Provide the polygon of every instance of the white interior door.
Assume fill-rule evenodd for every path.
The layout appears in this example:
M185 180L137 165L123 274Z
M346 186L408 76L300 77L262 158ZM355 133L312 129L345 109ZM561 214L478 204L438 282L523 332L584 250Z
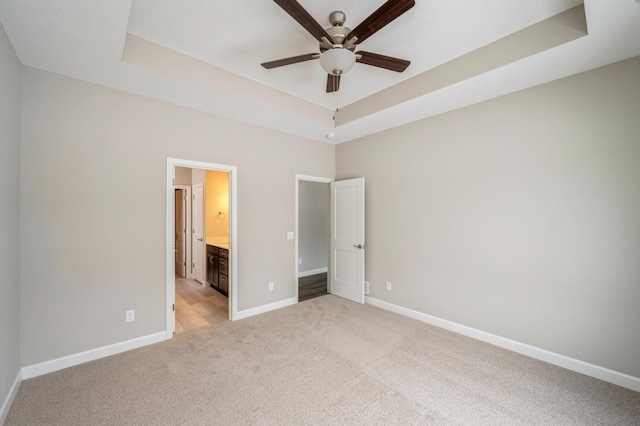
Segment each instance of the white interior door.
M175 240L176 244L175 253L175 270L176 274L182 277L186 277L186 205L186 191L183 189L177 189L175 192Z
M205 251L204 232L204 199L203 184L200 183L193 186L192 209L193 222L192 257L192 278L201 283L204 284L205 280L204 271L204 255Z
M364 251L365 237L364 232L365 228L364 217L365 213L364 202L364 178L357 178L348 180L331 182L331 233L330 248L331 256L330 279L330 293L360 303L364 303Z

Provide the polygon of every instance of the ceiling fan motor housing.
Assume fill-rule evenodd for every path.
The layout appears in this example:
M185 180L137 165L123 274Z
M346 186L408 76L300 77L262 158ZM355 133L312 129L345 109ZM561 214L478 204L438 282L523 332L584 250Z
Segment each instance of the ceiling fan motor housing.
M333 11L329 16L329 20L332 26L342 26L346 20L346 15L344 12L340 11Z
M326 28L326 32L331 36L331 42L335 45L334 48L342 48L346 41L347 35L351 32L350 28L343 26L346 19L346 14L341 11L335 11L330 14L329 19L332 25L330 28ZM331 48L324 43L320 42L320 50L323 52ZM351 51L355 51L355 45L346 47Z

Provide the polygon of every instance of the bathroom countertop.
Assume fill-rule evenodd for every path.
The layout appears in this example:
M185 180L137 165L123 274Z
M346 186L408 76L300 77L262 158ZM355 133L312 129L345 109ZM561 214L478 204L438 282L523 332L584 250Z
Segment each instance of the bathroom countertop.
M209 245L228 250L229 248L229 242L227 241L222 241L221 242L219 238L206 238L206 244Z

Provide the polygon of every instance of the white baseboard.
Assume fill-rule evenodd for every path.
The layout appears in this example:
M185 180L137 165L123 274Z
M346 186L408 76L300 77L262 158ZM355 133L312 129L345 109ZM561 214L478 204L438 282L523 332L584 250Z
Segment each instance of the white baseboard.
M23 378L22 375L22 370L20 370L17 375L12 386L7 395L0 408L0 425L3 425L8 414L12 404L19 389Z
M485 342L558 366L639 392L640 392L640 378L632 376L592 364L512 340L476 329L386 302L369 297L365 297L365 302L374 306L390 311L460 334Z
M137 338L98 348L48 361L25 367L22 370L22 377L24 380L57 371L66 368L109 356L163 341L173 337L164 331L157 333Z
M328 272L328 267L323 267L325 268L321 268L307 271L299 272L298 274L298 278L300 278L318 274Z
M252 308L237 312L236 316L234 317L234 321L246 318L268 312L274 310L293 305L299 302L296 297L284 300L253 308Z

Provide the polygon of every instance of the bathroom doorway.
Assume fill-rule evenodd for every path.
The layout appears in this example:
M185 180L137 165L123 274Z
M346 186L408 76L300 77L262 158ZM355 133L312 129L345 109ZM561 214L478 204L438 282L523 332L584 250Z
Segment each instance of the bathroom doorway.
M214 323L219 320L234 319L237 312L237 191L237 168L233 166L187 160L167 158L167 251L166 272L167 332L172 334L185 328L184 324L190 324L188 328L198 324L205 325L203 321ZM177 240L176 235L176 189L180 186L194 186L200 184L206 185L207 171L224 172L228 178L226 198L227 210L221 215L221 209L216 208L213 221L218 220L224 215L224 227L227 234L226 251L228 290L226 296L207 284L206 279L201 283L187 277L178 276L176 272L175 252ZM198 259L206 268L207 262L206 219L202 240L191 238L191 244L202 244L202 259ZM180 305L191 308L190 318L176 325L176 308ZM189 269L193 270L195 259L186 265L186 276ZM192 257L198 252L192 248ZM193 235L193 229L186 233ZM223 244L218 239L215 244ZM207 203L206 196L203 205Z

